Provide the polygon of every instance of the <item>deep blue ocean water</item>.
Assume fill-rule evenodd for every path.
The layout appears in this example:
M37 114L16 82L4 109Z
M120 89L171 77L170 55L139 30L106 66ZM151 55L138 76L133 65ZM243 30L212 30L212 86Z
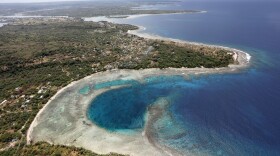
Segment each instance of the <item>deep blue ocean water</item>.
M280 1L256 1L252 0L238 1L191 0L186 2L177 3L171 6L160 6L160 9L170 8L177 9L187 9L206 10L208 13L194 14L162 15L149 16L132 19L125 19L120 22L143 26L147 28L145 32L167 37L212 44L222 45L240 49L249 53L252 57L250 68L236 74L219 74L196 77L186 80L177 76L172 76L165 78L152 77L144 83L136 83L131 86L106 92L95 99L88 112L89 118L99 125L112 131L124 129L141 129L144 125L144 117L148 106L160 97L165 97L170 101L170 106L166 111L171 113L171 118L159 120L154 127L166 127L161 129L155 129L158 142L167 146L184 152L189 151L197 154L216 155L280 155L280 34Z

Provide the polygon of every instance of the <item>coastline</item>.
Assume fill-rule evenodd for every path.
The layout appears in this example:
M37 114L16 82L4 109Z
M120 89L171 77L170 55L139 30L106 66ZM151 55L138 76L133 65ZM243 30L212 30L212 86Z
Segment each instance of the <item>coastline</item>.
M207 11L198 11L200 10L196 11L184 12L171 13L167 13L153 14L141 14L131 15L127 15L126 19L133 19L141 17L149 16L153 15L153 16L168 15L173 15L182 14L186 14L201 13L207 13Z
M116 70L99 73L86 77L81 80L73 82L56 93L40 111L36 116L27 132L27 138L28 144L40 141L45 141L51 144L57 144L80 147L93 151L99 154L107 154L111 152L123 154L136 155L163 155L162 151L165 147L161 147L160 150L150 142L151 140L147 138L148 135L141 132L133 133L133 135L126 135L109 132L102 128L101 128L94 124L87 118L86 111L92 100L99 95L109 90L117 88L121 86L107 88L94 91L87 95L79 95L78 90L84 86L90 84L116 80L119 79L130 79L137 80L140 82L146 77L162 75L179 75L184 76L187 78L189 74L197 74L201 75L206 74L223 73L228 69L204 69L200 68L192 69L181 68L179 69L169 68L164 70L158 69L130 70ZM168 153L170 153L170 149L168 149Z
M241 65L237 66L220 68L213 68L209 69L205 68L175 68L157 69L157 68L137 70L113 70L94 74L77 81L75 81L58 91L39 112L36 116L27 132L27 140L29 145L31 142L45 141L51 144L57 144L80 147L86 148L99 154L107 154L111 152L132 155L156 155L160 154L163 155L162 151L166 151L170 156L171 149L166 149L166 147L157 147L160 145L153 145L147 137L148 135L142 132L132 135L132 136L109 132L102 128L101 128L94 124L87 118L86 111L92 100L99 95L109 90L118 88L123 86L113 87L92 91L87 95L78 95L78 90L86 85L121 79L132 79L141 82L144 78L152 76L169 75L180 75L186 78L191 74L199 75L233 73L246 66ZM172 152L172 155L177 155L176 152Z
M206 47L214 48L223 49L230 51L234 53L234 60L238 62L239 64L238 66L241 67L241 66L246 67L248 66L251 58L251 55L241 50L229 47L224 46L207 44L196 42L194 42L183 40L172 38L164 37L157 35L142 32L146 30L145 26L135 25L139 28L135 30L128 30L127 34L135 35L146 39L157 40L161 40L169 42L174 42L178 44L192 45ZM96 22L105 21L114 23L119 24L122 22L118 22L119 18L109 18L105 16L98 16L96 17L87 17L81 18L85 21L92 22ZM200 13L207 13L207 11L199 11L197 12L187 12L175 13L155 14L149 14L129 15L125 15L125 19L133 19L141 17L150 16L164 15L177 14L181 14ZM230 67L236 66L236 65L231 64ZM239 58L242 57L244 58Z
M186 41L158 36L140 32L146 29L140 26L138 30L129 30L127 33L148 39L159 40L163 40L169 42L174 42L177 44L186 44L202 46L225 49L234 53L234 58L239 64L232 64L227 67L219 68L174 68L158 69L154 68L138 70L114 70L103 72L93 74L82 79L71 83L58 91L38 113L27 131L27 142L28 144L39 141L44 141L55 144L71 145L88 149L98 153L99 154L107 154L111 152L133 155L163 155L162 150L152 145L150 141L146 138L145 134L140 133L132 136L128 136L109 132L97 126L87 119L86 110L91 100L106 91L120 87L112 87L95 91L91 91L90 95L83 96L78 94L76 90L86 84L92 84L96 83L116 80L125 78L141 81L146 77L162 75L180 75L186 77L186 78L191 74L199 75L236 72L249 66L251 56L245 52L237 49L226 47ZM165 155L170 155L169 149L168 151ZM173 153L171 155L181 155L179 154ZM66 99L70 97L69 96L75 99ZM65 103L65 101L69 102L71 103Z
M169 42L174 42L177 44L193 45L205 47L216 48L228 50L234 53L234 60L238 62L239 63L239 67L244 66L244 67L248 66L251 58L251 55L241 50L233 48L223 46L206 44L197 42L194 42L177 39L164 37L140 32L146 30L146 28L142 26L138 26L139 29L135 30L128 30L127 34L128 33L132 35L136 35L136 36L145 38L146 39L157 40L161 40ZM237 66L232 64L228 66ZM243 58L240 58L241 57Z
M207 11L191 11L193 12L189 11L191 12L184 12L170 13L166 13L150 14L143 14L127 15L120 15L108 16L104 16L88 17L83 17L82 19L85 21L99 22L100 21L106 21L114 23L119 23L114 21L116 20L123 19L133 19L141 17L152 16L170 15L182 14L186 14L207 13Z

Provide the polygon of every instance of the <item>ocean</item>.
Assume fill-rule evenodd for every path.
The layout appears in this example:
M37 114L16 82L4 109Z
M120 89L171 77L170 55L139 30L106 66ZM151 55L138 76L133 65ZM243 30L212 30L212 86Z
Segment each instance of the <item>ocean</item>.
M171 5L152 6L158 9L187 9L208 11L204 13L159 15L141 16L136 18L118 19L118 22L132 24L145 27L144 33L148 33L165 37L210 44L226 46L243 50L252 56L250 67L238 73L226 74L218 74L203 76L192 76L188 81L179 76L153 77L143 83L136 83L129 87L112 90L102 94L93 101L88 111L89 118L98 125L112 131L131 129L140 130L145 124L145 116L147 112L147 108L159 98L165 98L170 104L165 109L165 114L153 123L153 138L161 145L184 154L191 153L197 155L265 155L272 156L280 155L280 62L280 1L257 1L251 0L241 1L189 0Z

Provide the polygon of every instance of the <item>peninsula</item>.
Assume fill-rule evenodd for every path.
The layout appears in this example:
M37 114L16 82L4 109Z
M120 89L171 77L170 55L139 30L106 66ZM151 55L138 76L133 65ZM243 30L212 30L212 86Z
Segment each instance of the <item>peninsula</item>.
M200 75L231 72L236 72L248 66L250 57L247 53L234 49L224 47L207 45L144 35L141 37L137 36L137 28L126 25L117 25L105 22L100 22L95 24L114 29L121 27L123 31L113 31L115 36L121 35L122 41L114 40L113 37L108 40L103 41L105 45L116 46L117 50L107 49L102 50L108 55L102 55L104 60L111 61L114 59L107 60L106 57L115 58L114 62L106 62L109 64L92 63L92 70L97 70L96 73L74 82L59 90L40 111L32 123L27 133L27 139L28 143L40 142L43 141L52 144L64 145L80 147L102 154L107 154L111 152L123 154L136 155L162 155L171 153L176 156L176 152L171 149L157 146L149 138L149 123L154 117L152 112L149 116L144 129L136 132L132 135L126 135L107 131L91 122L86 113L91 101L103 93L113 89L126 86L128 84L123 84L115 86L110 86L100 89L87 88L85 93L81 94L81 90L84 90L86 86L93 86L102 83L124 80L143 82L145 78L153 76L172 75L181 75L187 79L190 75ZM96 29L94 33L107 33L105 29ZM94 23L82 22L77 22L81 25L91 25ZM84 56L83 59L87 59L93 56Z
M0 28L0 111L1 120L0 137L0 155L26 155L30 154L45 155L58 154L67 155L82 154L94 155L93 151L99 154L110 154L110 152L135 155L148 155L165 152L174 152L164 148L159 149L149 138L146 132L150 120L147 120L145 127L133 136L126 136L109 132L97 126L88 119L85 113L90 101L100 94L123 86L112 86L98 90L92 90L86 95L77 93L87 84L95 84L122 79L134 80L140 82L146 77L162 75L179 75L187 78L192 74L196 75L232 72L238 72L249 65L249 55L239 50L223 47L188 42L157 37L138 33L138 27L125 24L115 24L108 22L86 22L79 18L83 14L72 17L63 16L57 17L43 17L12 18L2 17L7 24ZM153 12L136 10L131 14L152 13L177 13L175 12ZM66 10L53 11L51 15L65 15ZM101 13L106 16L123 14ZM46 10L36 11L45 16ZM33 11L25 13L34 15ZM66 97L73 97L72 100ZM153 115L147 118L154 118ZM96 139L88 139L93 137Z

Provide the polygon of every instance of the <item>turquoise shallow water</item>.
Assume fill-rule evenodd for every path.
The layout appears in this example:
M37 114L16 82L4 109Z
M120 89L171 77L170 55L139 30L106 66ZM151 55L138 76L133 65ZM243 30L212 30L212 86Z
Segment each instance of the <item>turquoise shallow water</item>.
M165 97L170 103L170 107L166 107L166 115L161 116L154 124L155 139L162 144L181 151L191 151L195 153L205 152L213 154L222 153L229 155L233 155L237 153L246 155L255 154L274 155L279 153L279 126L278 117L279 105L274 102L280 100L278 96L267 93L263 90L258 90L253 93L248 92L252 86L260 88L264 88L266 84L260 84L259 81L265 82L269 82L272 77L268 78L264 75L254 70L250 70L245 73L220 75L211 75L198 77L194 76L187 80L179 76L163 76L146 78L144 83L135 83L130 86L111 90L102 94L94 99L88 110L88 117L96 124L110 131L131 130L136 130L143 129L145 123L144 119L148 107L160 98ZM255 97L256 92L261 96ZM242 79L235 79L241 75ZM252 81L257 76L258 80ZM265 99L269 96L269 100ZM273 110L269 109L273 106Z
M90 86L86 86L81 89L79 91L80 94L86 95L90 93L91 87Z
M197 77L193 76L189 81L177 76L163 77L151 77L146 79L146 83L135 83L128 87L112 90L96 97L88 111L88 115L91 120L101 126L111 131L126 129L142 129L145 123L143 118L150 104L162 97L167 98L170 104L160 118L153 123L152 129L154 138L158 143L185 153L190 152L200 155L262 155L275 156L280 155L280 83L280 43L280 10L279 12L280 2L276 1L228 1L224 2L211 0L207 1L189 1L171 6L177 9L192 9L207 10L209 13L201 14L171 15L151 16L125 20L121 22L146 26L146 32L168 37L213 44L224 45L244 50L252 55L251 65L249 69L236 74L219 74Z
M97 90L100 89L109 87L118 86L125 85L129 85L138 84L138 82L134 80L125 80L119 79L121 80L116 80L112 81L104 82L93 85L93 89Z
M89 108L88 113L89 118L100 126L112 131L120 130L125 129L139 129L143 128L144 124L144 116L148 106L152 103L156 101L160 97L166 97L177 93L173 91L176 90L176 86L180 85L180 83L186 83L182 77L176 76L171 77L157 77L148 79L143 83L139 83L133 82L133 85L126 87L111 90L102 94L95 99L94 100ZM116 81L112 81L113 83L110 82L106 84L116 85ZM122 85L124 83L119 83ZM193 86L190 82L189 84ZM164 84L161 82L165 82Z

